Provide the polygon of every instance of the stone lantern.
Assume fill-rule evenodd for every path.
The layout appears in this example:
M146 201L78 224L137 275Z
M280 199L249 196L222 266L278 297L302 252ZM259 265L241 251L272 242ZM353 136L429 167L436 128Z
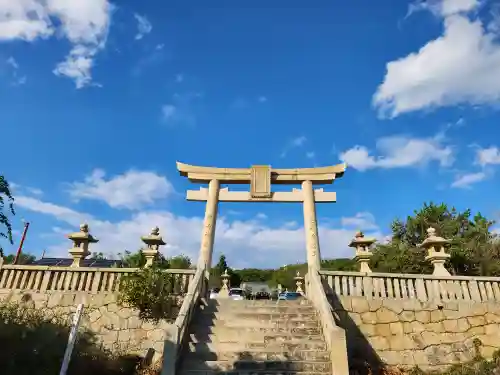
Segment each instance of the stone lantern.
M222 287L218 294L218 297L221 298L228 298L229 296L229 280L230 276L227 271L227 268L224 273L221 275L222 283Z
M296 292L302 294L303 296L304 292L302 288L302 286L304 279L305 278L301 276L299 271L297 271L296 275L294 278L294 279L296 282Z
M83 261L89 254L90 256L89 245L91 243L97 243L98 239L94 238L89 232L88 224L84 224L80 225L80 231L68 235L68 239L74 242L73 247L69 252L73 259L73 264L72 262L71 267L83 267Z
M373 254L370 248L370 246L376 242L376 239L372 238L365 238L363 232L359 231L355 234L355 238L350 242L349 247L355 248L355 260L360 266L360 272L368 273L372 272L369 266L369 261Z
M436 235L436 230L430 226L427 230L427 238L418 246L426 249L428 254L425 259L430 261L434 268L433 275L438 276L451 276L447 269L444 266L445 262L450 258L450 254L446 253L445 250L444 245L449 244L450 240L445 239Z
M146 263L145 266L151 266L159 253L159 247L166 244L160 235L159 229L156 225L151 231L150 235L146 236L142 236L141 239L147 246L141 250L144 255L146 259Z

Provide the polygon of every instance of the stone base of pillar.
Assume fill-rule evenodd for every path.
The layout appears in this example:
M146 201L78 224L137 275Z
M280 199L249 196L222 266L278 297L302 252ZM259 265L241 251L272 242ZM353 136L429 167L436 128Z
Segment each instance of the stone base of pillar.
M81 267L83 266L83 262L86 257L90 255L90 252L86 251L81 248L73 248L69 250L69 252L73 259L73 264L72 262L71 267Z
M229 298L229 290L226 288L221 288L221 289L217 295L217 298L221 299L225 299Z
M449 272L444 266L445 262L451 257L450 254L449 254L442 252L429 252L429 254L425 259L429 261L430 261L434 268L433 273L434 276L451 276Z

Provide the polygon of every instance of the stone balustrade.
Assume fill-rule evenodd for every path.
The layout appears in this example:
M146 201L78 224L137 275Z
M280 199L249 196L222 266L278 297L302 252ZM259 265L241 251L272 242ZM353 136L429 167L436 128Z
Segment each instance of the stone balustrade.
M163 357L163 369L162 374L174 374L179 362L181 355L183 346L187 343L189 325L191 324L196 308L199 304L201 299L207 298L208 284L208 273L202 262L203 266L198 267L181 306L175 322L166 329L165 342Z
M72 291L97 293L104 292L118 292L120 279L125 275L138 270L137 268L106 268L84 267L66 267L50 266L28 265L12 265L0 264L0 289L44 291ZM182 294L187 293L189 283L193 278L196 270L192 269L168 269L164 271L175 275L172 293L177 294Z
M70 267L31 265L5 265L0 257L0 289L44 292L49 291L103 293L113 293L118 291L120 279L125 275L137 271L139 268L126 268L114 267L110 268L84 267L82 262L90 253L89 244L98 243L97 239L91 235L88 224L82 224L79 231L67 236L73 242L73 246L69 251L73 261ZM155 226L149 235L141 237L146 246L142 251L146 259L146 266L151 266L158 257L160 246L166 244L160 235L159 229ZM164 271L174 275L174 281L171 292L178 295L187 294L189 284L195 275L196 269L169 269Z
M340 296L348 296L365 297L369 299L380 298L411 299L416 299L421 301L438 300L448 301L453 300L460 300L481 302L488 301L500 301L500 277L441 276L413 274L346 272L342 271L323 271L319 273L328 286L327 294L335 293Z

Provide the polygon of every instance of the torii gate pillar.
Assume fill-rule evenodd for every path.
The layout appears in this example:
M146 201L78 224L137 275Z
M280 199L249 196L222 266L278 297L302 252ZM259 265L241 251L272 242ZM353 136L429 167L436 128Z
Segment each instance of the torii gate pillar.
M218 203L220 187L220 183L216 178L209 181L208 192L208 197L206 206L200 250L199 261L206 266L207 270L211 267L215 234L218 209Z
M304 227L306 238L307 262L309 268L320 270L321 259L319 242L317 220L316 214L314 193L312 183L311 181L307 180L302 183L303 201L304 223Z

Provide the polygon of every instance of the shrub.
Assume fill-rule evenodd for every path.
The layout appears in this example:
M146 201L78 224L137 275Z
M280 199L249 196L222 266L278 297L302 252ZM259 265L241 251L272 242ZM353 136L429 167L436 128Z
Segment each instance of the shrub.
M60 314L51 314L47 311L31 308L23 304L9 303L0 303L0 371L2 375L48 375L58 374L61 366L68 339L70 327L68 316ZM73 351L67 375L133 375L140 359L134 356L118 356L102 348L93 334L85 329L81 329Z
M120 288L118 298L119 303L132 307L138 310L140 319L147 321L157 322L160 320L170 320L174 319L176 307L175 296L173 293L175 280L175 276L155 266L150 267L146 267L125 276L120 280Z

